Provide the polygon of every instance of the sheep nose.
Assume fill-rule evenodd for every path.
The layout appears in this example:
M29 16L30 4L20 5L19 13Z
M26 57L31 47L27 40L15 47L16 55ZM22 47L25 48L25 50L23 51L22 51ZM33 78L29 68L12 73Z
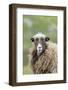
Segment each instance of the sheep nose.
M39 43L37 47L40 49L42 48L42 45L40 44Z
M41 47L38 48L41 49Z

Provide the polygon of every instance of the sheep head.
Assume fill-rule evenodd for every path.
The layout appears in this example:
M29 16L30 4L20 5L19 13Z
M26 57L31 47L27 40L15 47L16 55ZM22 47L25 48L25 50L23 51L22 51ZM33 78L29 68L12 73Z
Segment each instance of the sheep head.
M37 50L37 54L38 56L46 49L47 45L48 40L49 42L49 37L48 37L42 33L38 32L40 33L38 33L31 38L31 40L33 43L35 47L36 52Z

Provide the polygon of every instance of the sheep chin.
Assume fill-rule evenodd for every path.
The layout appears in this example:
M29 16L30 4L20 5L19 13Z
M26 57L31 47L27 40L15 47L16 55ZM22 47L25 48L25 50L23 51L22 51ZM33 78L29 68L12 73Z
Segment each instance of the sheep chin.
M40 56L42 52L42 50L38 50L40 51L37 51L37 56Z

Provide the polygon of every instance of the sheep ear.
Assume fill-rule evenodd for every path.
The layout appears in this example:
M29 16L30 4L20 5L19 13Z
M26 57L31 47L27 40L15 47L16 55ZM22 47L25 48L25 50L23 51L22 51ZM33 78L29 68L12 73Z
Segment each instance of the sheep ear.
M31 41L34 42L34 38L31 38Z
M45 41L49 41L50 39L51 38L47 37L46 36Z

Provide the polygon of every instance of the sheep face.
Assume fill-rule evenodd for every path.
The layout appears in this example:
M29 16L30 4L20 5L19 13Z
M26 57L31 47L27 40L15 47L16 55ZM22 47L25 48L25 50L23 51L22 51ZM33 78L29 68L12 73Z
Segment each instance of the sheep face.
M38 56L46 49L46 45L49 39L49 37L47 37L43 34L41 33L37 33L39 34L34 35L31 39L35 46L36 52L37 50L37 54Z

